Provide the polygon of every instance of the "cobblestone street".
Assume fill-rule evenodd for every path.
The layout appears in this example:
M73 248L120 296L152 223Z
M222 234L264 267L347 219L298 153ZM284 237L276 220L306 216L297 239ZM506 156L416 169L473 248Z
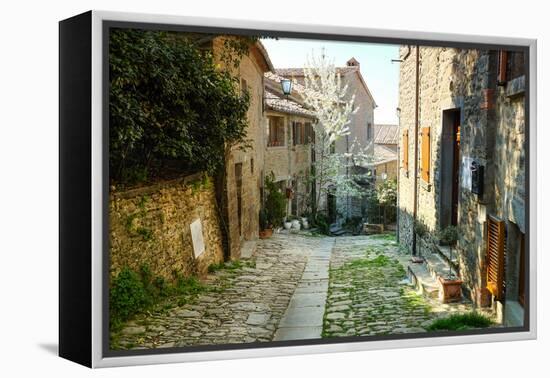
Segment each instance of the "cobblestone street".
M128 323L118 332L112 334L113 345L120 349L156 348L216 344L244 343L340 336L417 332L423 331L432 320L451 311L468 311L470 306L466 304L443 305L418 295L406 279L405 267L408 257L400 252L396 243L391 238L366 236L336 238L290 234L274 234L272 238L259 241L256 252L252 258L210 274L204 283L207 290L184 304L137 317Z
M323 337L378 335L426 332L425 328L438 318L456 312L465 312L473 310L469 303L442 304L439 300L427 298L417 293L406 277L406 267L411 255L401 253L396 242L384 236L337 237L331 260L330 281L324 323Z

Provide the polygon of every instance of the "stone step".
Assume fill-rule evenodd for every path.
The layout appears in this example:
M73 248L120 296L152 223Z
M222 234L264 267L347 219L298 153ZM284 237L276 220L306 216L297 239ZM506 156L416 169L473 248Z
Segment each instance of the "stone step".
M254 254L256 250L257 246L257 242L256 240L253 240L249 241L244 241L241 246L241 259L250 259Z
M449 273L449 263L441 256L437 253L430 253L428 252L423 255L428 272L429 272L434 280L436 280L440 277L447 277ZM451 272L456 276L458 271L452 267Z
M439 286L436 280L431 274L427 268L425 263L410 263L407 268L407 273L410 280L415 287L424 295L430 298L437 298L439 293Z
M452 259L451 256L451 251L449 246L443 246L439 245L438 247L438 251L442 258L452 265L453 269L457 271L459 266L458 263L458 254L455 248L452 252Z

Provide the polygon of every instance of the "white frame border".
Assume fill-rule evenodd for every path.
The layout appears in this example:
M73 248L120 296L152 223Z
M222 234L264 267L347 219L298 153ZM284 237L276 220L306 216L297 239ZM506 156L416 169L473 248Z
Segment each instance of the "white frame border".
M178 16L102 11L92 11L92 259L92 367L107 367L184 362L307 354L374 350L396 348L403 348L536 339L537 292L536 287L537 216L537 95L537 43L536 39L531 39L419 32L398 30L388 30L306 24L276 23L245 20ZM529 272L530 331L476 335L357 342L337 344L325 344L198 352L190 352L112 357L102 357L103 319L102 309L103 257L102 249L103 213L102 192L103 188L102 161L102 127L103 117L102 112L103 100L102 96L103 52L102 40L103 21L116 21L248 29L391 38L419 39L429 41L441 41L475 43L509 44L529 47L530 56L529 95L529 161L530 165L529 178L529 232L530 259Z

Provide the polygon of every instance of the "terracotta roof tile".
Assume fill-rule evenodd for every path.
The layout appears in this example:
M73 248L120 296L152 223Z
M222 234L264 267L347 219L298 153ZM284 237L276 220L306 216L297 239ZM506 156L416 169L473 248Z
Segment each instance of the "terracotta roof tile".
M307 109L297 102L290 99L284 98L279 95L268 90L266 90L265 95L265 103L267 108L284 113L297 115L310 118L315 118L314 113Z

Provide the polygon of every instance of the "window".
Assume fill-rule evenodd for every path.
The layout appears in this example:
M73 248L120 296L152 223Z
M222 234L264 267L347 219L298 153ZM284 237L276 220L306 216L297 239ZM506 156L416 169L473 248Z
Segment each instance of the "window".
M406 174L408 174L409 168L409 141L408 130L404 130L403 132L402 143L402 167L404 170Z
M367 141L369 141L373 139L373 134L372 125L373 124L369 123L367 125Z
M306 133L305 139L305 143L314 143L315 139L313 127L311 123L310 122L306 122L305 125L305 135Z
M299 122L293 122L292 125L293 145L303 145L307 143L307 139L306 134L307 130L307 124L304 125L303 123Z
M285 140L284 117L269 117L268 120L269 124L268 133L268 147L285 146Z
M505 251L506 247L505 242L505 226L504 222L493 217L489 216L487 220L487 250L486 255L487 277L487 288L492 295L498 300L502 300L504 296L504 289L505 285L504 280L504 271Z
M303 145L314 142L314 131L311 123L309 122L304 123L300 122L292 122L292 133L293 145Z
M252 157L250 163L251 174L254 174L254 160Z
M498 85L505 85L509 81L521 76L525 75L524 68L524 53L517 51L512 51L500 50L498 53L497 76L497 81Z
M422 178L426 183L430 183L430 168L431 164L430 159L431 158L430 153L431 144L430 135L430 127L423 127L421 130L421 165L420 169Z

